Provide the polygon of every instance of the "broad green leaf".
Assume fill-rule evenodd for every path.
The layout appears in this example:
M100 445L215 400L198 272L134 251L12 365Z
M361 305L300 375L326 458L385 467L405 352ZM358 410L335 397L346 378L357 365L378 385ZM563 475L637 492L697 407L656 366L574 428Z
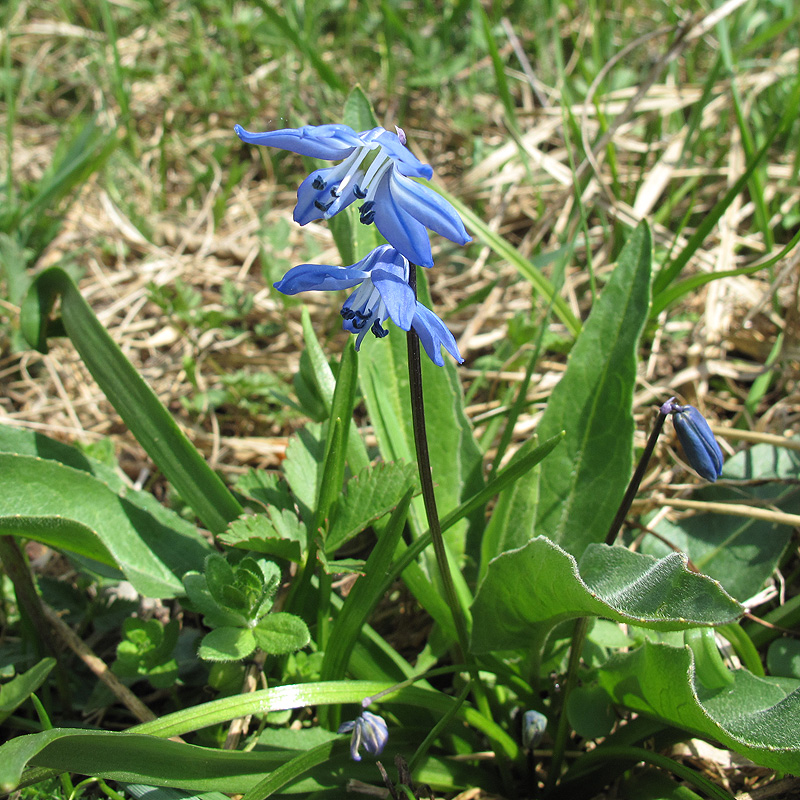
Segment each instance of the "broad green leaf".
M696 685L693 658L690 650L661 643L646 642L640 649L614 657L599 671L598 680L614 701L631 709L716 741L764 766L800 775L800 726L796 723L800 716L800 688L786 689L774 680L758 678L743 669L733 672L734 681L732 687L710 693Z
M294 652L303 648L310 642L310 634L304 621L298 616L284 612L277 612L265 615L253 629L256 644L269 655L281 655Z
M481 540L481 556L479 580L484 577L490 560L504 552L524 545L530 538L534 526L538 496L538 467L534 467L523 479L516 481L498 495L497 501ZM537 448L538 437L534 436L517 451L509 462L508 467L516 464Z
M205 635L198 650L198 654L202 659L210 661L236 661L247 657L256 647L256 640L252 631L246 628L220 627Z
M117 470L88 455L83 451L36 432L0 424L0 453L34 456L58 462L74 469L89 473L104 483L113 491L139 507L184 538L177 547L197 554L192 557L201 558L198 548L210 553L211 547L195 526L162 504L148 492L135 490L125 481Z
M654 527L657 533L687 555L699 570L718 580L735 597L744 601L760 591L777 566L791 538L793 529L789 526L753 518L709 513L699 513L675 521L663 520ZM789 513L800 514L800 497L794 484L800 479L800 452L759 444L737 454L724 463L722 476L727 485L705 486L693 495L693 499L711 502L725 502L773 508ZM642 550L659 557L672 549L654 537L645 537Z
M0 685L0 723L4 720L25 701L39 688L57 662L52 658L45 658L25 672Z
M61 319L65 330L91 374L131 431L179 493L211 531L218 532L225 529L227 523L240 515L243 510L218 477L182 432L166 409L125 356L99 321L66 272L56 267L45 270L37 276L22 305L21 328L29 343L41 352L47 353L49 317L57 298L60 298Z
M416 484L416 470L413 464L382 463L361 471L347 482L344 493L335 505L326 542L326 551L332 554L351 538L395 507L407 490Z
M89 473L73 469L56 462L33 457L0 453L0 472L4 477L4 490L0 498L0 525L6 532L33 538L54 547L75 552L71 537L84 548L83 555L120 569L139 592L147 596L165 598L183 594L178 576L200 565L207 550L196 541L168 527L126 498L118 495ZM38 518L38 522L20 529L16 526L27 518ZM94 548L87 550L92 540L87 531L91 531L96 538ZM61 524L64 519L74 524ZM76 536L83 529L84 537ZM46 518L54 519L49 525Z
M473 605L472 649L479 653L541 647L555 625L571 618L597 616L659 630L680 630L701 625L719 625L737 620L743 612L742 607L723 591L717 582L689 570L683 555L674 553L660 560L619 547L591 544L578 564L574 557L549 540L539 537L519 549L502 554L490 563Z
M234 569L222 555L215 553L208 556L204 563L204 573L208 590L215 602L224 608L229 608L235 612L244 613L244 609L241 602L235 607L226 602L225 590L234 586Z
M644 221L632 233L620 254L617 266L594 306L570 355L566 372L551 394L546 410L537 428L537 435L543 440L565 429L566 439L542 464L538 473L538 501L534 534L546 536L577 557L589 543L603 541L631 476L634 421L632 407L639 337L648 314L652 248L650 230ZM534 492L535 475L526 483Z
M448 355L443 368L437 367L422 353L422 375L429 450L439 513L443 516L453 510L464 500L483 488L482 455L473 437L470 423L464 411L462 394L456 367ZM416 463L414 438L411 418L406 335L395 327L385 339L366 338L361 349L361 382L369 412L384 460ZM459 558L464 554L467 521L461 521L447 537L448 548ZM421 496L412 503L413 513L410 519L418 535L426 529L423 502ZM422 270L418 268L420 301L431 306Z

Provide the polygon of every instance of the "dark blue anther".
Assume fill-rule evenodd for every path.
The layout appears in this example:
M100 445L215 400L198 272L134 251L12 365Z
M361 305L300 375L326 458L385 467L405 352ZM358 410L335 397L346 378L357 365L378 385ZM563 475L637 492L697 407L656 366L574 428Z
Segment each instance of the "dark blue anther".
M371 328L372 333L378 338L382 338L388 335L389 331L381 326L380 320L376 320L373 324Z
M326 183L321 176L317 175L312 183L312 187L317 190L324 190L326 187Z
M326 212L330 207L333 203L333 201L326 203L322 203L316 199L314 202L314 206L322 212Z
M366 191L362 190L358 184L354 184L353 191L355 198L362 199L366 198Z

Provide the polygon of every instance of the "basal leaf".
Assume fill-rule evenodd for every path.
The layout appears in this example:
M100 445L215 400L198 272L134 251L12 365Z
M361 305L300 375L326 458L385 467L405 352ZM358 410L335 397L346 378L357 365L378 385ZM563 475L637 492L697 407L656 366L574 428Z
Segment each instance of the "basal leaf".
M540 536L520 548L500 555L490 563L473 605L472 649L478 653L541 647L553 626L570 618L597 616L659 630L679 630L700 625L717 625L736 621L744 611L713 579L689 571L684 557L674 553L660 560L619 547L591 545L580 562L554 543Z
M640 649L614 657L599 673L599 683L615 701L631 709L716 741L764 766L800 775L800 726L796 723L800 716L800 687L789 692L774 680L758 678L743 669L733 672L733 685L710 694L696 685L693 658L690 650L661 643L646 642Z
M698 569L716 579L734 596L743 601L759 592L778 564L792 536L792 528L786 525L742 516L732 516L713 513L699 513L673 521L664 519L654 528L660 535L687 555ZM694 499L712 502L729 502L746 505L767 506L789 513L800 514L800 499L795 484L800 478L800 454L788 449L759 444L734 455L722 466L725 484L704 487L695 493ZM643 551L660 556L672 549L654 537L647 537L643 543Z
M0 495L0 520L5 531L37 539L57 548L74 552L71 536L83 543L91 543L89 535L77 536L81 530L93 532L97 540L95 552L78 553L118 567L138 591L147 596L166 598L182 594L182 588L178 577L191 568L200 566L207 549L170 528L126 498L118 495L91 474L55 462L34 457L0 453L0 473L4 476L3 491ZM19 524L20 516L39 519L37 523L21 531L14 526ZM68 520L75 524L62 525L58 520ZM46 517L55 520L49 526Z
M334 509L326 543L326 552L333 554L344 543L395 507L404 493L416 483L416 469L413 464L397 463L387 463L374 466L361 471L347 482L345 492L339 499Z
M632 473L633 420L632 403L639 338L648 314L652 246L649 228L643 221L631 234L619 257L618 264L595 304L570 355L566 372L553 391L536 432L542 441L565 429L566 439L542 464L539 471L537 512L534 533L546 536L577 557L589 543L603 541Z

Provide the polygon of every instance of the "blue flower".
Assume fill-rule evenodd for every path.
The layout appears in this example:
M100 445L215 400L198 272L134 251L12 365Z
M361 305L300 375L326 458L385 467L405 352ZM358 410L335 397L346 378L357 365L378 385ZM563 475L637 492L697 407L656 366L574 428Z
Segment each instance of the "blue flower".
M380 716L365 711L355 720L342 723L337 732L341 734L352 732L350 748L351 758L356 761L361 761L362 757L359 751L362 747L369 755L379 755L383 750L388 740L388 731L386 723Z
M400 128L396 134L379 127L359 133L344 125L329 124L256 133L249 132L236 124L235 131L244 142L275 147L304 155L330 160L344 159L336 167L315 170L301 184L297 193L298 201L294 211L294 220L302 225L318 219L328 219L360 199L360 221L365 224L374 223L384 238L413 263L431 267L433 262L427 228L461 245L471 241L456 210L437 193L410 178L431 178L433 173L431 166L419 161L405 146L405 135Z
M382 245L371 252L362 260L349 267L309 264L300 265L290 269L282 279L273 285L281 292L290 296L305 291L331 291L359 286L345 302L341 310L344 329L357 335L356 346L358 350L367 331L371 330L376 337L381 338L389 333L382 325L389 318L401 329L407 331L413 328L418 335L427 355L437 366L443 366L442 345L459 363L463 362L453 335L439 317L416 300L414 293L408 282L410 266L409 261L390 245Z
M690 466L702 477L711 482L715 482L721 476L723 461L723 454L707 422L697 409L691 405L681 406L674 402L674 397L662 406L663 413L672 413L676 432Z

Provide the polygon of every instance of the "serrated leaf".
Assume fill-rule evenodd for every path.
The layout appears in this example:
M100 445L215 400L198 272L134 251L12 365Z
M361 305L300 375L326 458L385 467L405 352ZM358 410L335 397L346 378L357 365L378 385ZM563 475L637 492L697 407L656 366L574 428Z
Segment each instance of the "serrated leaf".
M276 473L252 468L238 478L234 486L236 491L257 502L265 508L271 505L283 510L294 508L294 503L291 497L287 483Z
M695 685L693 657L689 648L679 648L660 643L647 642L631 653L620 654L607 663L598 675L599 683L615 701L635 711L655 717L667 723L716 741L764 766L800 775L800 727L796 723L800 716L800 688L786 689L777 681L759 678L744 670L733 671L734 684L729 688L710 693Z
M361 471L346 482L345 492L339 499L334 509L329 531L325 541L325 552L331 555L347 541L394 508L408 489L416 484L416 469L414 465L400 462L379 464Z
M256 647L256 641L250 629L235 627L220 627L207 634L203 639L198 650L198 654L201 659L209 661L233 661L240 660L250 655Z
M639 337L648 315L652 246L649 228L644 221L633 231L619 256L618 264L592 310L570 354L566 372L551 394L544 414L536 432L542 440L565 430L566 438L542 464L532 480L538 475L538 501L534 534L546 536L577 557L589 543L603 541L631 476L634 425L632 407Z
M222 555L215 553L207 557L204 564L204 574L208 590L216 603L223 607L228 607L225 597L225 590L234 583L234 569ZM241 608L235 608L236 611L241 612Z
M268 506L265 514L243 516L230 524L225 532L219 535L219 541L227 545L297 562L301 560L307 537L306 529L293 510L282 510L272 506Z
M520 548L503 554L490 562L485 579L481 584L472 607L473 620L472 649L479 653L541 646L552 627L569 618L597 616L659 630L680 630L701 625L720 625L738 620L744 610L714 580L690 571L683 555L674 553L660 560L622 548L595 544L588 547L580 562L554 543L540 537Z
M281 655L294 652L306 646L310 641L310 634L304 621L298 616L284 612L275 612L267 615L260 620L253 630L253 635L258 646L268 654Z

